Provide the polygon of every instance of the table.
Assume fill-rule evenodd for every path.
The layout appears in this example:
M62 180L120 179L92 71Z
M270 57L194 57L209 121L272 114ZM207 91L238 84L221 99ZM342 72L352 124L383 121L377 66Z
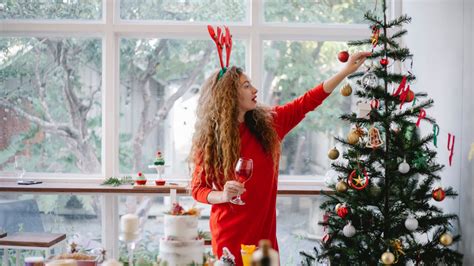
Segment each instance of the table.
M21 249L30 250L45 250L45 258L48 258L50 255L50 250L58 246L66 240L66 234L48 233L40 233L18 232L0 239L0 248L4 249L3 261L2 265L8 266L8 249L16 249L16 265L19 266L19 257Z

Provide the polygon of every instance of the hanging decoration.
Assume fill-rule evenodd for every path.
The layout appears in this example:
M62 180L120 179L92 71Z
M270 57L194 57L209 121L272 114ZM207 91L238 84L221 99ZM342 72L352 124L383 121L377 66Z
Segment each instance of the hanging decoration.
M378 110L380 107L380 101L377 99L372 99L370 103L371 108L374 110Z
M368 186L369 182L369 178L367 173L365 169L362 168L358 165L356 169L353 170L349 176L348 181L349 186L357 190L361 190Z
M405 158L403 162L399 164L398 171L403 174L405 174L409 172L410 170L410 166L406 161L406 160Z
M395 253L394 256L395 256L395 260L394 263L397 263L399 258L401 255L405 255L404 250L403 252L403 247L402 243L400 239L395 239L390 241Z
M383 142L381 138L379 130L375 127L373 126L368 130L369 139L368 144L367 142L366 147L375 149L383 145Z
M436 124L434 124L433 127L433 143L436 148L437 146L437 138L439 134L439 126Z
M344 236L349 238L354 236L356 234L356 230L355 228L350 221L344 226L343 230L343 234Z
M418 119L416 125L418 127L419 127L421 120L422 118L423 120L426 116L426 111L424 109L420 109L419 112Z
M392 265L395 261L395 257L393 253L391 253L387 248L387 251L382 254L381 259L382 263L386 265Z
M380 27L379 29L376 25L372 26L372 31L371 42L374 49L377 46L380 34Z
M371 88L373 89L377 87L379 83L378 77L372 72L368 72L362 77L361 82L362 86L365 88Z
M407 229L408 230L413 232L414 231L417 229L419 224L416 218L411 214L410 214L405 221L405 223L404 224Z
M447 148L450 153L449 154L449 166L453 165L452 164L452 160L454 152L455 136L450 133L448 133L448 139ZM451 142L451 138L452 136L452 140Z
M348 185L345 181L342 180L340 181L336 184L336 188L335 186L337 192L343 193L347 191L349 186Z
M433 199L437 201L441 201L444 200L444 199L446 195L445 191L440 187L435 188L432 192L432 195Z
M337 215L342 218L344 219L348 214L349 213L349 209L344 202L337 210Z
M453 239L452 235L446 232L447 233L444 233L440 236L439 241L442 245L447 246L451 245L453 241Z
M336 147L332 148L331 150L329 150L328 154L328 158L332 160L336 160L339 156L340 154Z

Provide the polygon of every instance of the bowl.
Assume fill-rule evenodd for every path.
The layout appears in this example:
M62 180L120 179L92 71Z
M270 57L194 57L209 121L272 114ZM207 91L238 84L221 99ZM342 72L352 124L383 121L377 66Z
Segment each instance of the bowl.
M162 186L165 185L166 181L161 179L157 180L155 180L155 184L158 186Z
M147 180L135 180L135 183L138 185L145 185L147 182Z

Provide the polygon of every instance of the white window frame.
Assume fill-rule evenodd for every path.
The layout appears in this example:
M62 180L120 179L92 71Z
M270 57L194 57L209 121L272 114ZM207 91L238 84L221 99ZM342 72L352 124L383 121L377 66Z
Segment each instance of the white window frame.
M21 36L25 37L42 35L51 36L78 37L98 37L102 39L102 82L103 86L102 97L102 169L100 175L87 175L93 179L102 180L102 177L113 176L118 176L119 172L119 78L119 42L121 37L150 37L188 39L209 39L205 26L209 23L201 22L143 21L127 21L119 18L119 0L103 0L103 13L102 20L96 21L42 20L6 20L0 21L0 36L4 37ZM330 41L344 41L367 38L371 34L367 25L363 25L280 23L270 23L264 22L263 7L263 0L249 0L247 17L243 22L226 24L231 27L234 38L246 40L246 68L254 84L258 88L262 87L263 65L263 41L270 40L309 41L323 40ZM113 218L118 216L118 206L117 195L105 195L102 207L102 223L110 226L103 226L103 243L113 258L118 256L118 221ZM317 177L311 182L295 176L294 181L285 180L279 185L324 185L322 177ZM47 174L51 180L66 181L84 181L85 175L77 174ZM391 0L389 17L395 17L401 15L402 7L402 1ZM223 23L213 23L214 25Z

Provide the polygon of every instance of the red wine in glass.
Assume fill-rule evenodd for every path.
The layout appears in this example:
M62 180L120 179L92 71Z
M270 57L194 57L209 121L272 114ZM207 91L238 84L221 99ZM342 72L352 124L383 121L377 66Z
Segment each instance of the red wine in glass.
M241 183L245 184L251 177L253 172L253 163L252 159L244 158L239 158L235 168L235 172L236 180ZM239 194L238 196L230 200L231 203L239 205L245 205L245 203L241 199Z

